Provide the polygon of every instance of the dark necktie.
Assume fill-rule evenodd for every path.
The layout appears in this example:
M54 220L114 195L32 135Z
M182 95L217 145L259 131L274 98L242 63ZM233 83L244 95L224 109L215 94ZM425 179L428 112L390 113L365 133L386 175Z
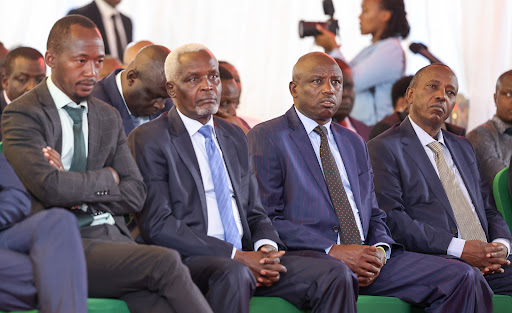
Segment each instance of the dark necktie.
M73 121L73 131L74 149L71 166L69 171L81 172L85 172L87 163L86 155L85 150L85 143L82 128L82 119L84 107L82 105L78 108L73 108L66 105L62 108L66 111Z
M115 13L113 16L112 14L112 19L114 27L116 40L117 52L118 54L117 56L120 60L123 56L123 47L119 30L117 26L116 20L117 18Z
M205 137L205 146L207 154L215 192L219 212L224 230L225 241L230 242L237 250L242 250L241 238L234 218L230 192L228 184L228 178L225 171L224 164L217 147L214 142L212 136L212 127L208 125L204 125L198 131Z
M321 137L320 154L321 161L325 179L331 200L340 225L340 244L362 244L360 233L357 226L354 214L351 207L343 185L340 173L330 148L327 136L327 129L323 126L318 125L314 130Z

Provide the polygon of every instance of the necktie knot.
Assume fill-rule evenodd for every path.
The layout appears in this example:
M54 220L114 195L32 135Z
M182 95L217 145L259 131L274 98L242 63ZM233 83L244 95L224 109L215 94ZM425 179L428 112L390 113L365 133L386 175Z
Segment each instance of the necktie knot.
M209 125L204 125L199 129L199 133L205 137L205 139L211 139L212 137L212 127Z
M439 142L437 141L436 141L429 143L427 146L438 155L438 154L442 153L442 144Z
M326 136L327 130L325 126L319 125L312 130L315 131L319 136L320 134L320 137Z
M73 121L74 125L79 124L82 122L83 110L86 109L82 106L81 106L78 108L73 108L67 105L62 108L66 111Z

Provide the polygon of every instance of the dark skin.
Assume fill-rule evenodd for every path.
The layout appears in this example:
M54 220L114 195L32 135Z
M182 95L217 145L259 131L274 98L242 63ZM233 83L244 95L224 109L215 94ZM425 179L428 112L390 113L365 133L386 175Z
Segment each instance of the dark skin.
M409 105L410 118L433 138L437 140L439 132L443 126L445 121L451 113L455 104L458 87L458 82L456 76L447 66L438 64L433 64L419 71L408 89L406 93L406 98ZM502 265L509 265L510 263L507 259L507 249L503 244L496 242L489 243L477 240L470 240L465 242L461 257L463 259L473 266L478 267L484 275L491 274L497 272L503 272Z
M216 111L220 101L221 83L219 78L218 63L214 56L210 52L205 50L200 51L185 53L179 57L179 65L177 69L178 74L175 81L169 81L166 85L168 93L172 97L177 108L185 115L203 124L207 123ZM234 259L244 264L250 268L257 282L257 286L270 286L279 281L281 273L286 273L286 268L280 262L280 257L286 252L282 251L277 251L271 246L266 245L261 247L258 251L243 251L237 250L235 254Z
M290 92L294 100L295 107L303 114L322 125L330 121L332 117L337 111L342 101L343 87L343 79L341 70L337 63L330 57L324 53L314 52L301 57L294 68L293 76L293 80L290 84ZM370 285L378 276L385 261L385 254L383 250L379 249L375 246L361 245L342 245L334 244L328 254L337 259L345 262L358 278L359 284L362 287Z

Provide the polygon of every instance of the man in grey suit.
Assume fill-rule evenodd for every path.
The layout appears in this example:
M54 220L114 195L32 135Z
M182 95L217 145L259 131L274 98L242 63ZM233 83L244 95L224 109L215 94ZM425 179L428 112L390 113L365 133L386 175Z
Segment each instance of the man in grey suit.
M135 129L129 136L129 145L141 170L148 189L148 195L143 211L138 214L138 222L145 242L176 249L182 254L194 281L203 292L215 312L228 312L249 313L249 299L254 295L282 297L301 309L312 308L315 313L356 312L357 280L345 265L334 260L316 260L306 257L284 255L284 246L262 207L245 135L241 129L232 124L211 116L218 110L221 85L217 60L207 48L198 44L189 44L176 49L166 58L165 67L168 93L173 99L175 107L160 117Z
M92 224L81 229L88 273L89 297L120 298L127 302L131 312L211 312L209 306L191 279L188 271L181 262L179 254L175 251L159 247L138 245L133 241L126 227L123 215L141 210L146 193L142 178L128 149L119 113L113 108L90 96L101 69L104 52L103 43L95 24L83 16L74 15L65 17L56 22L49 34L45 61L52 70L52 75L31 91L13 102L5 111L2 121L4 136L4 154L32 196L32 213L37 212L52 206L68 207L74 212L85 212L97 216Z

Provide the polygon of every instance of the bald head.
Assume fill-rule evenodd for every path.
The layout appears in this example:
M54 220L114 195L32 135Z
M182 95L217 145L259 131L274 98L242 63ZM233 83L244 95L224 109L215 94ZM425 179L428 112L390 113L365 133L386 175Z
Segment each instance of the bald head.
M501 86L505 80L509 80L512 79L512 70L510 70L500 75L497 81L496 86L496 91L498 94L498 91Z
M292 79L294 81L300 81L305 71L309 71L313 67L319 65L323 65L332 64L337 65L336 61L330 56L324 53L320 52L311 52L299 58L293 68Z
M165 107L165 100L168 96L165 87L166 82L164 68L165 59L170 52L168 48L158 45L149 45L140 51L122 74L121 78L123 89L123 96L131 112L136 116L144 116L153 115L157 113Z
M153 42L145 40L142 41L132 42L128 44L125 50L123 57L123 62L125 66L126 66L133 61L138 52L143 48L150 45L153 45Z
M455 78L456 79L457 79L451 68L446 65L438 63L434 63L436 64L431 64L424 67L417 71L410 83L410 87L416 87L417 83L421 78L421 76L428 72L433 71L441 70L443 68L447 70L452 73Z

